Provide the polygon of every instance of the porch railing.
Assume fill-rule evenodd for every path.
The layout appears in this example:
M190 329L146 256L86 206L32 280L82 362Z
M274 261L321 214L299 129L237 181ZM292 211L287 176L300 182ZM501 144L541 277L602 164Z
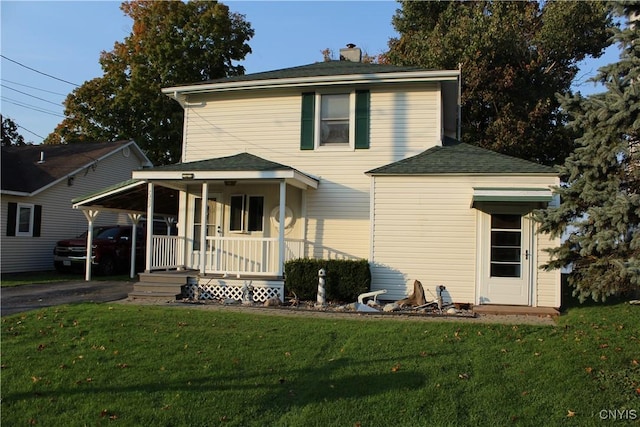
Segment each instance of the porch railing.
M213 236L206 239L205 273L236 274L277 275L279 271L278 265L279 251L278 238L221 237ZM151 266L152 270L178 268L183 267L200 269L200 251L191 251L190 261L187 266L183 261L186 248L185 239L178 236L167 236L153 235L152 240L152 258ZM284 261L304 257L307 250L307 242L302 239L285 239L285 248Z

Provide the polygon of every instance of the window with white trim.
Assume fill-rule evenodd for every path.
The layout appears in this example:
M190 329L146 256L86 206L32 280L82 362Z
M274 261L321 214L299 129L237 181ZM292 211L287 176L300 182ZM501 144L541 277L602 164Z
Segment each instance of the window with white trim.
M348 146L351 139L350 134L351 111L350 104L350 94L323 94L318 96L320 104L318 121L319 125L319 130L318 134L319 138L317 145L324 146Z
M308 92L302 94L301 127L301 136L300 149L307 150L323 149L330 147L342 149L369 149L369 130L370 94L368 90L356 90L347 92Z
M29 237L33 236L34 216L34 204L29 204L17 203L17 210L16 225L15 236L24 236Z
M237 194L231 195L230 200L229 230L233 232L262 232L264 228L264 196L248 196L244 194Z

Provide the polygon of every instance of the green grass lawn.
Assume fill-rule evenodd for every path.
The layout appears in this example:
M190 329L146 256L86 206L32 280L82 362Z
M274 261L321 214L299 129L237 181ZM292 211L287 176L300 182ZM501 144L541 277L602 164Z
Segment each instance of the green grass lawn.
M2 425L13 426L35 424L43 426L119 425L128 426L408 426L575 425L637 424L640 416L640 307L626 304L572 308L553 326L535 326L356 318L344 320L292 317L182 308L112 304L81 304L45 309L2 318ZM626 420L612 422L613 414Z

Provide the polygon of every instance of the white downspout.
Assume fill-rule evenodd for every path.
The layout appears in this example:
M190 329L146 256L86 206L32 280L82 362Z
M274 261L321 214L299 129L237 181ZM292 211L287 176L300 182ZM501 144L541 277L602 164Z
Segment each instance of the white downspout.
M91 278L92 257L93 235L93 224L99 213L99 211L95 210L84 210L82 211L86 218L88 222L88 229L86 247L86 255L85 276L85 280L90 282Z

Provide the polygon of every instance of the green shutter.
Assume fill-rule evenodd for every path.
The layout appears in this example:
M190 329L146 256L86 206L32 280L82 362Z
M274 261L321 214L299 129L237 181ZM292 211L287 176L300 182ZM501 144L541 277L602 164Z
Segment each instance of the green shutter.
M314 150L314 133L315 99L315 93L311 92L312 93L302 93L301 130L300 150Z
M369 121L370 99L370 92L367 90L356 91L356 103L355 126L355 149L368 149L370 136Z

